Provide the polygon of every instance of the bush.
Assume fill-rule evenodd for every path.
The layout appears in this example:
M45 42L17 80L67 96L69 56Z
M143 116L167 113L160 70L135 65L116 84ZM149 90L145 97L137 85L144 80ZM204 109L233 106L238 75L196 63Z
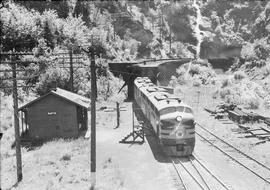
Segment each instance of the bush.
M171 77L171 81L170 79L169 85L173 87L177 87L176 86L178 82L177 79L174 75L172 76Z
M224 87L232 86L233 82L232 79L228 78L227 78L223 80L222 83L221 88L226 88Z
M253 97L248 99L247 99L245 103L249 109L258 109L260 104L259 100L258 99L258 98Z
M270 75L270 60L269 58L269 63L264 67L262 68L262 72L265 78L266 77Z
M228 88L223 88L225 89L221 89L219 93L221 98L223 98L223 99L227 96L232 94L232 90Z
M241 80L247 77L247 75L242 71L237 71L236 73L235 71L234 78L236 80Z
M71 155L67 153L65 153L61 158L60 160L63 161L70 161L71 159Z
M214 85L216 84L216 78L212 78L210 81L211 84Z
M201 68L200 67L202 66L198 65L194 65L192 64L190 68L189 72L191 75L192 76L196 75L197 73L197 75L200 74Z
M198 86L198 85L205 84L203 85L211 83L212 78L216 76L216 75L212 68L210 67L200 65L203 64L208 64L207 62L203 61L201 62L192 62L191 65L188 63L182 65L176 70L178 79L174 79L173 83L177 81L178 84L184 84L188 82L186 81L196 81L194 84ZM190 69L189 67L190 65ZM189 68L189 72L188 70Z
M201 80L197 79L193 81L193 86L197 87L201 86Z

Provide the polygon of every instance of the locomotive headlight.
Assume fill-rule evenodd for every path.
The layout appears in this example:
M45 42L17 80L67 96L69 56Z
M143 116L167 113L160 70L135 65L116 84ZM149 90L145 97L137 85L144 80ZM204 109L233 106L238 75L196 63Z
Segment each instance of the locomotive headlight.
M179 137L183 137L184 135L184 131L180 130L177 130L176 132L176 136Z
M182 117L181 116L177 116L176 119L176 121L181 122L182 121Z

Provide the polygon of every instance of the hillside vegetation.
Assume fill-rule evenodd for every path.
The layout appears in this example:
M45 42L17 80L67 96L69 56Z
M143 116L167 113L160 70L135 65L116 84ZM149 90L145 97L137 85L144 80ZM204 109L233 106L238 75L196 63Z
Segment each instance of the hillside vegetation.
M2 31L0 48L2 52L13 51L18 52L32 52L32 55L14 57L14 59L28 61L30 63L18 64L18 68L26 71L18 73L18 77L29 77L29 80L19 81L17 85L27 85L35 87L19 89L22 98L32 93L42 95L49 91L55 84L60 88L70 89L70 79L69 70L61 67L62 60L55 58L57 54L70 51L76 54L83 54L82 48L90 46L101 47L104 52L96 60L97 66L98 100L115 100L125 95L125 89L119 96L117 92L123 84L122 80L114 77L108 70L108 61L128 61L146 58L197 58L197 60L178 69L177 74L173 79L172 84L184 84L188 81L192 81L193 85L197 86L201 85L215 84L216 75L207 61L199 59L212 58L227 58L234 63L229 69L234 72L239 70L243 71L244 80L235 80L225 87L220 85L220 96L228 101L239 99L225 96L244 92L248 89L250 95L256 88L256 95L252 99L261 98L261 102L269 100L270 30L270 1L246 1L242 0L234 1L197 0L171 2L162 0L154 1L111 1L83 1L69 0L67 1L3 1L0 10L0 21ZM74 73L74 89L77 93L90 97L90 64L88 58L81 61L86 68L78 68ZM5 88L0 90L6 95L11 95L12 81L2 79L11 77L11 72L0 72L0 86ZM243 83L235 81L244 81L250 86L255 82L258 87L248 88L243 91L238 91ZM230 51L231 47L242 47L241 53ZM1 65L1 69L10 69L10 65ZM2 60L8 60L9 56L1 56ZM41 65L33 62L35 61L43 61Z
M82 49L90 46L100 48L102 55L96 57L97 73L98 103L105 102L122 101L126 94L126 88L117 94L124 82L121 78L115 78L108 68L108 62L134 61L139 59L184 58L195 58L192 62L183 65L177 69L176 75L171 78L170 85L181 93L181 86L196 88L204 85L217 90L213 95L213 99L221 99L227 102L243 105L251 109L265 108L269 112L270 100L270 1L220 0L202 0L168 1L163 0L147 1L81 1L77 0L55 1L19 1L5 0L0 4L1 52L30 52L34 55L14 56L13 60L21 60L30 62L17 65L18 69L25 71L17 73L18 77L30 78L26 80L19 80L17 85L30 86L18 89L19 93L19 104L25 103L48 92L55 84L59 87L70 90L70 73L68 68L62 68L63 60L56 56L61 53L72 51L74 55L84 55ZM25 148L22 149L23 155L24 171L29 178L22 182L16 189L29 189L29 184L34 189L64 189L68 187L75 188L80 184L85 187L89 182L85 165L89 166L88 158L81 156L90 153L86 146L87 141L80 138L75 140L57 140L49 142L40 148L30 151ZM1 122L0 131L4 133L1 143L1 160L5 161L5 167L7 186L12 189L13 178L15 174L15 150L11 148L14 141L12 89L12 81L4 79L12 77L11 72L0 72ZM110 160L98 165L103 168L100 178L105 181L97 189L123 189L123 177L117 165ZM74 72L74 91L79 94L91 97L90 64L90 59L82 59L83 68L76 68ZM224 59L232 64L222 76L216 73L207 59ZM1 65L0 70L10 70L11 65ZM9 56L1 55L1 61L10 60ZM39 172L32 178L33 168ZM112 122L110 117L105 126L110 126Z

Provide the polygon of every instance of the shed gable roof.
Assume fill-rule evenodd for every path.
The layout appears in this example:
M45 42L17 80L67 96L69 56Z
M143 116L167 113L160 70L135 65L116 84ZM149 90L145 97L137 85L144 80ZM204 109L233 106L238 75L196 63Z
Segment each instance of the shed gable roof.
M55 95L68 101L75 104L88 109L91 101L87 98L83 96L77 94L60 88L56 88L56 90L52 90L48 93L30 102L23 105L18 109L21 110L32 105L34 103L46 97L51 94L54 95Z

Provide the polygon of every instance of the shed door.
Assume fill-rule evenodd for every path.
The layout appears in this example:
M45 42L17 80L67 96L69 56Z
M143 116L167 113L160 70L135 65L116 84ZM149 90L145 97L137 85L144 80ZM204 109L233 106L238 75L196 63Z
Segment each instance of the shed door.
M75 126L73 125L77 122L73 122L76 121L76 117L75 119L74 116L76 114L67 113L63 113L62 120L62 129L64 134L69 135L67 134L72 134L74 131Z
M49 132L47 132L49 137L53 137L55 136L57 137L61 135L61 131L59 119L59 112L54 111L50 111L46 114L48 114L48 125L45 129L45 130L49 130Z

